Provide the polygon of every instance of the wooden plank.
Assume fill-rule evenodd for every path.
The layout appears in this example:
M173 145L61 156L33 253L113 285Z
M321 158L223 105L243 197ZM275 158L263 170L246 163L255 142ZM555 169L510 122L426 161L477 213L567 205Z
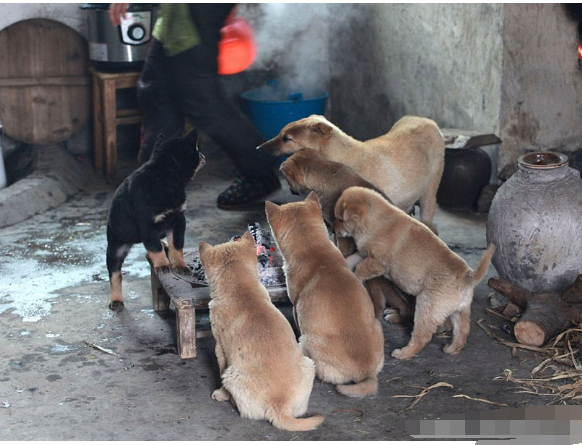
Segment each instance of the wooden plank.
M124 109L118 109L116 115L118 118L125 117L130 117L130 116L134 117L143 114L143 110L142 110L138 108L128 108Z
M492 133L471 130L467 130L446 128L442 128L441 131L445 141L445 148L450 149L469 149L483 146L500 144L502 141L498 136Z
M23 77L19 78L8 78L0 79L0 87L19 87L42 86L87 86L91 84L91 80L89 76L62 76L58 77L33 77L27 78Z
M132 124L141 123L142 119L142 118L143 117L141 115L133 116L120 117L116 118L115 122L115 126Z
M134 88L137 86L137 82L139 75L139 73L135 73L130 76L122 78L116 80L116 89Z

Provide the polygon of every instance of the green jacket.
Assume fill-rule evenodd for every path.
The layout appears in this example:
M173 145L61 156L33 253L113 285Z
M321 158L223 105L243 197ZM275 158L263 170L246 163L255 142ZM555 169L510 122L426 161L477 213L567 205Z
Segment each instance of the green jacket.
M162 3L161 10L153 30L153 36L163 44L166 55L171 57L176 55L199 44L200 39L195 26L191 18L187 3Z

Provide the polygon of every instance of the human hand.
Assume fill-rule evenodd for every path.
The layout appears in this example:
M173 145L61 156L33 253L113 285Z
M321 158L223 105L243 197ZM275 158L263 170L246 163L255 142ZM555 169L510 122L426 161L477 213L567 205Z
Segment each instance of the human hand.
M109 5L109 19L113 26L119 26L121 23L121 19L126 17L126 13L128 8L129 3L114 3Z

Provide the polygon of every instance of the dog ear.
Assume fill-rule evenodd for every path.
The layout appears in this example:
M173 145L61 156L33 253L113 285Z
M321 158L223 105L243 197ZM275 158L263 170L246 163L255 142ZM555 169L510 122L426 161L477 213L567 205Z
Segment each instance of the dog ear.
M191 130L185 138L185 141L190 145L196 145L198 141L198 132L196 128L195 128Z
M271 218L278 214L279 208L279 206L269 201L265 201L265 213L266 211L267 218Z
M314 191L311 191L305 199L306 203L308 201L314 201L318 203L319 206L319 199L317 195Z
M329 124L321 122L319 122L311 126L311 131L319 133L323 135L324 136L328 136L332 134L333 128Z
M289 158L288 158L280 165L279 170L282 173L287 177L288 173L287 171L290 167L291 161L291 157Z
M202 241L200 241L199 244L199 255L202 256L205 251L207 251L213 247L213 246L206 242Z
M164 133L159 133L155 140L154 145L154 150L162 144L167 138Z
M251 233L250 233L247 229L241 238L241 240L252 243L254 245L256 244L254 239Z

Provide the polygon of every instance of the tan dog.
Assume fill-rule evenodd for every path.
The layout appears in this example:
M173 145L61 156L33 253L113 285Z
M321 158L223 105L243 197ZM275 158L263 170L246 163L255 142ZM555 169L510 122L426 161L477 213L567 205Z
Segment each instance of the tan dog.
M360 186L377 190L374 186L343 164L329 160L320 152L310 149L303 149L295 153L281 164L280 170L286 178L292 192L301 196L305 197L312 191L317 194L322 210L323 217L329 227L333 229L335 217L334 212L335 204L345 189L351 186ZM385 319L396 324L412 319L414 303L399 293L389 281L382 277L368 281L365 285L372 300L376 317L380 318L383 314L387 303L391 308ZM355 253L356 249L352 238L336 237L336 244L345 257Z
M470 328L470 311L474 288L486 273L495 248L489 245L476 270L472 269L440 239L425 226L388 202L378 193L362 187L352 187L345 190L336 204L336 231L343 236L352 236L356 243L359 255L365 258L356 266L355 275L363 281L382 275L387 277L405 292L417 296L412 336L408 346L393 351L392 356L399 359L409 359L422 350L442 324L450 317L453 325L453 342L444 348L444 353L457 354L466 344Z
M288 124L282 129L279 135L261 145L258 149L277 156L290 154L305 148L309 148L319 151L328 159L347 165L363 178L370 182L391 199L396 206L409 214L416 202L420 201L420 220L437 233L432 221L436 208L436 195L444 167L444 139L436 123L429 119L412 116L404 116L384 135L364 142L356 140L328 121L323 116L314 115Z
M306 413L315 375L315 366L312 360L303 355L290 325L283 315L272 303L267 291L259 281L257 268L256 245L250 232L246 232L241 240L228 242L214 247L204 242L199 243L200 260L205 270L211 291L210 314L212 332L216 342L216 353L223 385L212 393L212 398L218 401L231 400L242 417L257 420L266 419L279 429L294 431L314 430L323 420L323 416L319 415L301 419L295 418Z
M267 218L284 260L288 295L294 306L294 316L301 335L299 342L304 354L313 359L316 365L316 374L321 380L335 384L339 393L354 397L363 397L376 393L378 386L377 374L381 371L384 361L384 338L380 322L375 318L371 301L364 287L347 266L345 259L329 238L322 217L321 209L316 194L312 192L304 201L291 203L279 206L267 201L265 206ZM353 386L344 384L354 382Z

